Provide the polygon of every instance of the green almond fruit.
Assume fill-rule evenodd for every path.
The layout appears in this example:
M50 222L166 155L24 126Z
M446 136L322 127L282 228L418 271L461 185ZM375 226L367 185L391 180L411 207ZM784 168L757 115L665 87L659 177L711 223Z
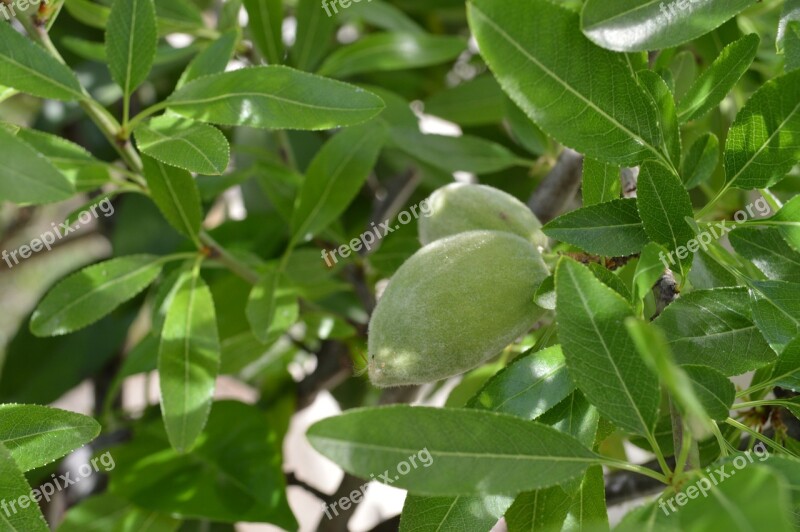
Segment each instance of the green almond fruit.
M427 200L426 216L421 217L418 224L420 239L424 246L445 237L472 230L493 230L513 233L531 242L536 246L546 247L548 238L541 231L542 224L528 207L512 195L490 186L453 183L436 190Z
M507 232L482 230L465 232L441 239L421 249L402 265L391 279L372 316L369 327L368 348L368 369L371 382L379 387L428 383L456 375L474 368L499 353L513 341L527 332L545 311L532 302L537 288L549 274L538 249L525 239Z

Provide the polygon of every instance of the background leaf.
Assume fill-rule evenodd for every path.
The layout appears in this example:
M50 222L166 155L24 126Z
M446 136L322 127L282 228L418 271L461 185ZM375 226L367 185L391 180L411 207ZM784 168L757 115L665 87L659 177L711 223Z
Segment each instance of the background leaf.
M0 201L9 201L20 204L38 204L49 203L66 199L74 194L73 184L44 157L26 142L4 129L0 128L0 157L4 162L0 169Z

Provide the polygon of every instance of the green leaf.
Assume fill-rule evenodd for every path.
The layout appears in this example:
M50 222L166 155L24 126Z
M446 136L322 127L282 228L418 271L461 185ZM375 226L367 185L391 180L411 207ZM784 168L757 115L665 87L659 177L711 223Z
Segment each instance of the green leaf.
M0 442L0 477L4 481L0 485L0 498L4 503L30 497L31 489L25 477L14 459L4 445ZM29 501L28 505L16 512L3 511L0 515L0 529L4 532L46 532L50 530L37 504Z
M467 403L466 407L512 414L527 419L535 419L570 395L575 388L568 374L565 360L560 347L556 345L541 351L521 356L490 379L478 393Z
M761 39L755 34L749 34L725 47L721 53L708 69L701 74L678 104L678 119L683 123L700 118L720 103L734 87L751 65L756 55Z
M714 0L686 2L677 1L665 2L658 0L620 0L613 2L607 2L603 0L587 0L583 8L581 20L581 29L592 41L605 48L618 51L646 51L671 48L695 39L715 29L747 7L754 4L756 0Z
M207 422L220 364L220 345L214 303L210 291L200 276L199 268L192 272L186 272L182 275L173 298L169 306L162 331L158 357L162 411L165 425L171 445L181 454L192 448Z
M673 515L680 519L680 530L687 532L704 532L710 530L768 530L774 532L788 532L794 530L787 482L778 474L765 467L752 464L740 470L729 463L726 469L731 476L716 485L711 484L707 498L696 495L697 499L689 502Z
M700 365L685 365L680 367L692 381L692 386L697 397L704 409L713 420L723 421L729 417L731 408L735 399L736 389L730 379L715 369Z
M166 164L197 173L211 175L220 175L226 170L230 157L230 149L226 137L216 127L173 116L164 116L154 118L148 122L139 125L134 132L137 146L141 152Z
M5 349L5 355L0 376L0 402L47 404L54 402L102 369L122 348L134 317L133 312L128 311L110 315L91 326L64 337L36 338L27 327L20 327Z
M337 77L347 77L367 72L403 70L434 65L454 60L466 49L466 42L458 37L403 33L378 33L364 36L356 42L338 49L326 59L318 71L319 75Z
M778 27L776 39L776 49L778 53L786 53L786 40L788 37L790 23L800 21L800 3L796 0L785 0Z
M585 207L563 215L543 226L543 232L551 238L577 246L587 252L607 256L625 256L640 252L649 240L638 212L636 199L619 199L608 202Z
M684 50L676 55L672 60L669 69L675 82L675 90L674 90L676 101L680 101L689 89L695 80L697 72L697 61L694 53L688 50Z
M640 355L647 365L658 377L660 381L678 406L694 437L699 440L704 439L712 434L712 422L695 392L692 382L689 377L674 361L665 337L661 330L647 322L630 317L625 320L625 326Z
M330 15L326 16L326 12L318 0L298 0L296 11L297 27L295 44L291 51L295 66L300 70L307 71L313 71L331 47L335 41L334 37L336 26L336 19Z
M171 515L181 519L203 519L228 523L245 522L274 524L286 530L297 530L297 524L286 501L285 480L281 467L281 450L279 444L283 437L272 418L254 406L228 400L215 403L204 432L191 452L180 454L170 447L160 421L137 425L135 438L113 450L117 468L110 472L110 492L135 504L141 508Z
M262 56L271 64L281 64L284 54L282 36L283 11L282 0L244 0L243 3L248 13L249 27L254 42Z
M686 217L693 217L694 213L689 195L679 178L672 171L658 163L648 160L640 168L637 192L637 205L645 230L652 240L672 251L685 247L689 241L695 238L695 233L685 220ZM687 253L684 259L678 253L681 269L680 273L685 278L694 255Z
M777 227L788 244L796 251L800 252L800 196L795 196L784 204L782 208L770 218L758 221L756 225L763 225L771 227Z
M426 497L409 494L404 505L400 523L400 532L462 532L467 523L470 529L489 531L503 516L513 501L513 497L499 496L477 497Z
M705 365L713 368L728 376L737 375L767 365L775 360L775 356L753 322L751 309L744 288L722 288L711 290L697 290L684 295L668 306L655 322L665 333L678 364Z
M606 503L604 477L602 468L592 466L586 473L581 483L578 491L572 498L572 502L564 523L564 530L591 530L595 532L604 532L609 530Z
M189 172L163 163L147 156L142 156L143 171L152 195L153 200L172 227L182 234L191 238L196 239L200 229L203 215L196 183Z
M750 261L763 272L768 279L789 281L795 283L800 283L800 253L791 248L781 236L780 230L774 227L762 228L745 226L737 228L728 235L731 244L737 253Z
M366 478L375 473L388 473L390 485L421 494L438 495L466 495L513 494L525 490L547 487L579 475L599 458L573 438L544 425L507 415L467 409L443 409L401 405L388 407L351 410L339 416L319 421L308 430L307 437L315 449L341 466L346 472ZM470 427L471 438L454 437L463 431L465 427ZM407 474L400 475L399 462L405 462L410 468ZM431 468L421 464L425 452L431 457L427 461ZM415 469L409 463L412 456L419 459Z
M133 255L125 257L120 257L87 267L71 275L60 282L43 298L32 315L30 328L35 336L58 336L79 330L95 322L138 294L153 282L162 270L162 261L158 257L150 255Z
M8 201L19 204L42 204L65 200L75 193L73 185L49 160L21 138L0 127L0 160L4 161L0 169L0 201Z
M614 200L619 199L621 194L621 184L620 167L600 162L587 157L583 161L582 198L584 207L607 202Z
M293 290L281 286L281 277L275 269L271 269L264 275L259 283L253 287L247 302L246 313L248 321L255 336L264 344L268 344L274 341L291 327L297 321L299 314L299 309L297 297Z
M726 186L746 189L765 188L781 180L800 158L800 136L796 134L800 127L800 72L794 71L766 82L751 98L739 112L728 134L724 156L727 181Z
M493 0L472 0L469 5L470 26L477 40L481 52L505 91L537 125L561 143L600 161L632 166L647 158L663 159L657 113L651 99L635 80L629 67L615 54L597 47L574 29L580 24L578 15L544 0L517 0L500 4Z
M386 138L386 128L379 120L359 127L351 128L339 132L324 145L311 162L307 171L305 181L299 193L292 219L292 241L298 242L310 235L320 232L342 214L354 198L373 169Z
M207 75L216 74L224 72L234 54L236 45L239 38L239 32L236 30L232 30L223 34L195 57L186 68L176 86L177 89L194 80Z
M652 290L655 285L665 272L666 267L662 261L665 251L663 247L653 242L649 242L642 251L634 273L632 301L635 305L639 305Z
M75 413L37 405L8 404L0 406L0 442L10 453L22 471L29 471L53 462L94 439L100 432L100 425L93 418Z
M787 344L793 340L800 332L800 283L792 283L781 281L750 281L750 295L753 302L753 319L761 332L776 353L781 353Z
M42 48L15 31L10 24L4 23L0 25L0 84L38 97L68 101L78 100L84 98L83 90L75 74L65 65L60 62Z
M69 510L61 524L57 527L58 532L174 532L181 523L168 515L140 509L131 503L108 493L104 493L85 500Z
M505 514L505 519L509 530L552 531L561 530L572 502L571 498L559 485L549 488L520 494Z
M323 78L281 66L260 66L206 76L188 83L170 96L165 105L178 114L198 121L233 126L246 126L259 128L319 130L352 125L364 122L380 113L385 106L380 98L362 89L340 82Z
M718 165L720 156L719 151L719 142L716 136L712 133L705 133L694 142L690 148L683 161L680 174L687 189L691 189L708 182L714 173Z
M155 7L157 18L159 35L165 35L176 32L185 32L191 34L197 30L205 26L200 9L189 0L155 0Z
M526 163L502 145L481 138L466 135L457 137L427 134L420 133L418 129L403 128L392 128L391 133L392 141L402 150L413 157L449 173L460 171L470 172L478 174L494 173L515 166Z
M674 167L679 166L681 159L681 137L674 97L664 79L655 72L648 70L644 70L637 73L640 84L647 90L654 102L660 116L661 137L663 142L663 151L670 159Z
M106 54L112 78L123 90L123 98L127 99L146 79L152 68L158 42L158 32L155 6L153 0L113 0L106 30Z
M658 381L637 354L632 340L624 330L623 320L634 313L624 299L597 279L589 269L570 259L563 258L559 263L556 273L557 307L556 314L560 339L570 374L578 387L601 413L621 428L647 437L655 425L658 413L659 394Z
M109 172L105 164L94 157L83 147L73 142L56 135L32 129L22 128L17 133L17 137L25 142L48 159L69 181L75 185L77 191L87 191L101 187L110 180Z
M345 10L340 14L344 19L350 21L363 21L371 25L388 31L407 34L424 34L425 30L421 27L408 15L402 10L389 3L378 0L369 0L368 2L358 3L353 3Z
M795 391L800 390L800 337L797 337L787 345L776 363L769 380L775 385Z
M463 126L495 124L501 121L504 115L504 103L506 98L496 80L490 75L482 75L453 87L437 92L425 101L425 113L437 116Z
M538 352L522 355L488 381L477 394L468 401L466 407L511 414L526 419L534 419L560 402L574 390L574 386L569 378L560 347L554 346ZM500 496L478 497L461 496L453 498L445 497L426 497L410 495L406 500L401 520L401 530L461 530L466 515L475 527L484 527L488 530L494 525L514 500Z
M787 27L785 39L785 71L788 72L800 69L800 21L794 20L796 21L790 21Z

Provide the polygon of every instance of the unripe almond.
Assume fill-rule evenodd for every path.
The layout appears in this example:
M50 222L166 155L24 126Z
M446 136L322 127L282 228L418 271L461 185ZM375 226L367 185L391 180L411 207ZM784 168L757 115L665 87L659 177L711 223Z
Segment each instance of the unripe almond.
M374 385L384 387L432 382L470 370L499 353L509 344L530 329L544 311L532 302L537 287L549 274L539 252L529 241L508 232L492 231L468 231L438 240L420 250L401 266L392 278L373 313L369 328L368 355L369 376Z
M420 239L424 246L444 237L471 230L493 230L513 233L531 242L536 246L547 246L547 238L541 231L542 224L528 207L513 196L503 191L489 186L453 183L436 190L427 200L427 209L430 214L421 218L418 225Z

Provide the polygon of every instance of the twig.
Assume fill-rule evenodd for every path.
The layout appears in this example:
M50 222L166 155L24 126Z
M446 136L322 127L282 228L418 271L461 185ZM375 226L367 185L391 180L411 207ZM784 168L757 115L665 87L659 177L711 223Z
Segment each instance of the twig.
M557 162L550 172L543 180L530 199L528 205L540 220L545 223L558 216L575 196L580 185L582 174L582 166L583 156L571 149L565 148L562 152Z

